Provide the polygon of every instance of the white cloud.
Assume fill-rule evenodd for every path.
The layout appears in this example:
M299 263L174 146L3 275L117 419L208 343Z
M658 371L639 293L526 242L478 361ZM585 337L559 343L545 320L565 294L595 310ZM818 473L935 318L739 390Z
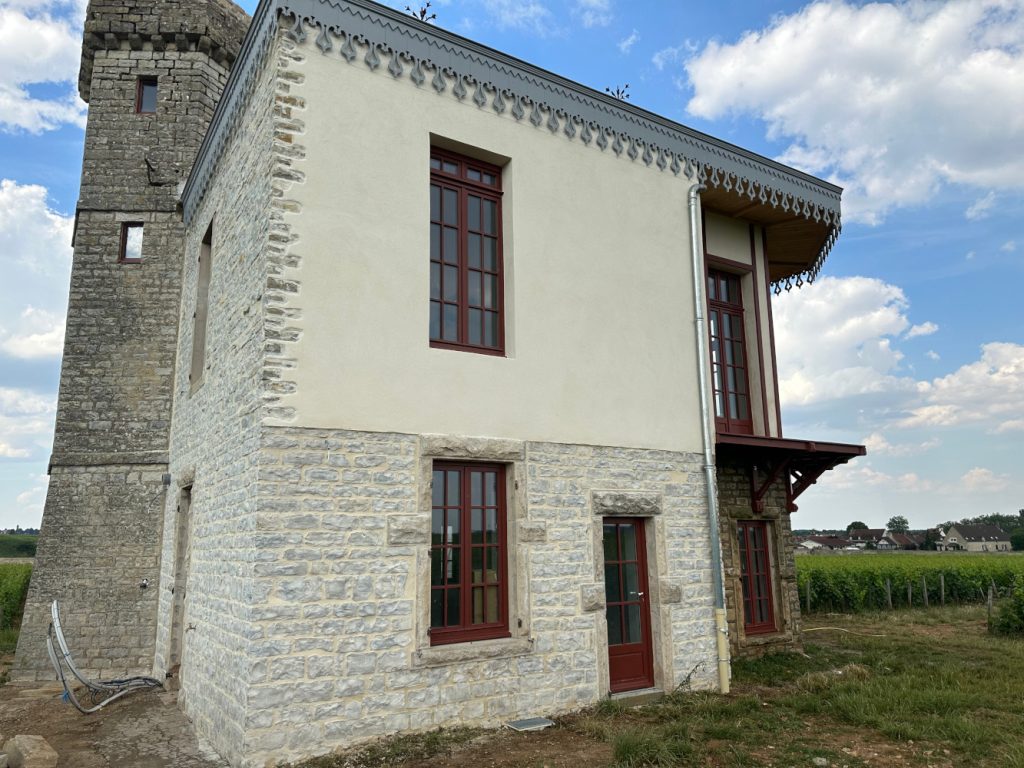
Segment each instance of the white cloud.
M933 334L939 330L939 326L931 321L912 326L905 334L905 338L909 339L921 336L925 336Z
M965 210L965 218L971 221L981 220L989 216L996 202L996 198L995 193L990 191L984 196L976 201Z
M12 267L24 268L47 275L65 277L70 266L72 251L70 244L73 226L73 217L60 215L47 205L47 188L37 185L20 185L10 179L1 179L0 184L0 265L8 275Z
M26 478L31 484L29 488L17 494L15 498L15 513L18 524L29 527L38 527L42 518L48 486L49 478L46 474L40 475L30 475Z
M1019 431L1024 432L1024 419L1013 419L1004 421L995 428L995 433L1000 434L1010 432L1015 432Z
M967 491L984 493L1001 491L1008 486L1008 478L1004 475L997 475L990 470L985 468L976 467L965 473L960 479L961 484Z
M495 20L500 28L511 28L527 30L539 35L544 36L552 33L554 28L552 12L544 4L535 0L483 0L483 5L486 10Z
M691 51L688 43L674 47L667 47L654 53L652 57L652 62L659 71L663 70L666 66L680 61L687 51Z
M78 97L75 89L81 53L80 15L73 19L51 16L50 10L60 10L64 3L29 3L16 1L0 9L0 129L29 131L35 133L56 128L65 123L85 126L85 105ZM29 86L44 83L67 83L64 93L55 99L37 98L30 93ZM76 2L75 11L76 15L80 6Z
M862 439L869 455L875 456L880 455L885 455L901 457L916 455L937 447L942 443L936 437L917 444L892 444L882 433L876 432Z
M936 351L932 350L928 350L925 354L928 359L935 361L941 360L941 356Z
M48 448L52 440L54 418L56 410L56 398L24 389L0 387L0 458L29 458Z
M902 427L945 427L979 423L997 432L1003 423L1024 413L1024 345L1001 342L983 344L981 358L945 376L917 383L919 405L908 409L909 414L897 423Z
M866 487L880 487L890 491L909 493L929 492L935 490L936 486L933 482L922 478L915 473L891 474L873 469L869 463L863 461L857 464L843 467L838 471L828 472L817 483L827 490L841 490L862 489Z
M639 32L634 28L629 36L620 41L617 46L622 54L629 54L632 48L640 38Z
M60 357L63 349L65 330L65 318L48 311L29 306L21 313L21 322L18 328L12 331L0 327L0 350L10 356L21 359L32 359Z
M764 30L747 32L734 44L711 43L685 64L694 92L687 109L696 116L713 120L729 114L750 114L767 122L769 138L790 142L781 159L832 179L845 186L844 211L848 219L876 223L894 208L928 201L944 183L961 183L984 189L1020 188L1024 180L1024 131L1020 94L1024 92L1024 9L1020 0L966 0L943 3L914 2L853 4L839 0L832 2L816 2L791 15L780 15Z
M1016 242L1013 240L1009 240L1000 247L1000 251L1008 253L1013 253L1016 249Z
M611 5L611 0L577 0L572 13L579 18L584 27L607 26L611 23L613 16Z

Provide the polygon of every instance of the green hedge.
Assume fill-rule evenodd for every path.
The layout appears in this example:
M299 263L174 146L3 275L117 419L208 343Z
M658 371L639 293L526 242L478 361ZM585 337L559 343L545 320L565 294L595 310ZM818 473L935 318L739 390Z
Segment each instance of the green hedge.
M1024 576L1024 556L1015 555L941 553L928 554L898 553L862 553L847 555L801 555L796 558L797 578L802 610L807 611L807 585L810 580L811 612L852 612L864 610L887 609L885 582L890 581L894 607L907 607L907 583L912 584L912 606L923 606L922 575L927 583L929 604L936 605L940 603L940 573L945 581L945 599L947 603L984 603L990 584L995 584L997 597L1009 594L1017 576Z
M32 568L31 564L9 563L0 563L0 630L11 629L16 627L20 621L26 598Z

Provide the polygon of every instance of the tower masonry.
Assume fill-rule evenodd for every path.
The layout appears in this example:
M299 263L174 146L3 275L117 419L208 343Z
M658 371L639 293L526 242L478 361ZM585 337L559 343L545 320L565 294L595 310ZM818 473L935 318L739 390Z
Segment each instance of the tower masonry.
M144 3L121 0L93 0L88 4L78 90L89 106L80 191L76 215L73 264L53 452L41 535L15 662L15 679L47 678L51 673L44 649L50 602L60 600L63 623L78 664L89 674L108 677L152 669L160 563L161 528L184 243L178 196L221 95L250 19L229 0L168 0Z

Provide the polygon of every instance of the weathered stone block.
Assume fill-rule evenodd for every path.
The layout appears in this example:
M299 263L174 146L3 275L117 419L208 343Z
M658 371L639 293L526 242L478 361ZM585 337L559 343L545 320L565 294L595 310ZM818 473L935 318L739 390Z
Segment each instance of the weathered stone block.
M603 610L606 603L605 586L601 583L581 586L581 606L583 611L588 612Z
M608 491L594 491L592 495L592 502L593 514L602 516L643 517L661 514L662 508L662 495L642 492Z
M392 515L387 518L387 543L392 546L425 544L429 543L429 519L420 515Z
M56 768L58 761L58 755L41 735L18 735L7 741L3 748L8 760L10 768Z
M547 539L547 527L545 523L532 521L520 521L518 530L520 542L529 543L544 543Z

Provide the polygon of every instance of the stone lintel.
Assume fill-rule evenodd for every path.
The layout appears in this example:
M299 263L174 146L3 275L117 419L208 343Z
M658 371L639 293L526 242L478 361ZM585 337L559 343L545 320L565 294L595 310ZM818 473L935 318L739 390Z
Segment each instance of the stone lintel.
M420 456L435 458L474 459L503 462L520 461L525 460L525 443L521 441L501 438L477 437L468 437L438 434L426 434L420 436Z
M592 502L593 514L605 517L648 517L662 514L662 494L647 492L605 491L594 491L592 495Z

